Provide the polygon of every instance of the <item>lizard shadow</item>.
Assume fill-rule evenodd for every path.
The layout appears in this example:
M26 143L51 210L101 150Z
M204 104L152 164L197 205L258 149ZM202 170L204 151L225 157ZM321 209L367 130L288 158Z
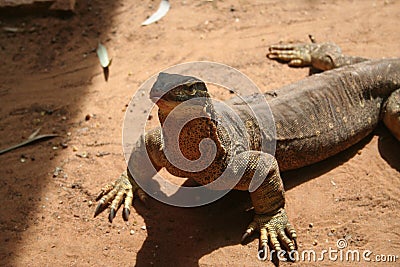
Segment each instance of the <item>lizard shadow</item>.
M400 143L390 132L386 127L378 127L377 130L379 136L378 145L378 149L381 156L390 166L400 172L400 159L399 155L400 147Z
M245 212L246 208L251 207L251 203L250 198L247 192L232 191L215 202L201 207L189 208L174 207L149 198L149 210L140 204L136 206L136 211L144 218L147 229L147 237L137 255L136 260L136 266L146 266L150 265L161 266L198 266L202 257L216 251L222 247L237 245L240 241L240 238L247 225L251 220L252 216L252 212ZM254 251L254 256L256 259L257 251Z
M173 207L150 199L150 209L145 209L143 205L137 205L136 210L144 219L147 226L147 237L137 255L136 266L146 266L152 264L166 266L199 266L202 257L215 252L220 248L240 244L240 238L253 216L253 212L245 212L251 205L251 200L247 192L233 190L216 202L201 207L193 208L185 208ZM284 172L282 176L286 190L290 190L298 185L316 178L344 163L356 155L358 151L371 141L373 133L360 142L346 150L324 161L296 170ZM379 135L384 132L378 143L380 155L394 168L399 169L400 161L396 155L399 146L395 139L390 137L390 133L380 126L377 131ZM247 244L258 237L254 235L248 240ZM192 185L189 179L183 186ZM254 248L254 258L257 258L257 250Z

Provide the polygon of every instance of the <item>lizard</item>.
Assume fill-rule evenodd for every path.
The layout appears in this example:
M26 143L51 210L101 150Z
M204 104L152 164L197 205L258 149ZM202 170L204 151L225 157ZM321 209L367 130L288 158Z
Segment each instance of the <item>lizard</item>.
M273 45L269 47L268 58L286 62L291 66L303 67L310 66L323 72L276 90L273 95L264 94L274 117L276 132L276 148L275 155L263 150L260 144L262 133L251 116L241 109L242 102L235 98L228 100L242 120L247 122L244 130L238 134L240 140L234 140L221 125L235 125L236 121L218 110L213 104L205 83L198 78L176 74L160 73L150 92L150 97L158 107L158 115L161 126L145 133L137 142L132 152L128 168L113 182L102 187L96 199L99 202L95 211L95 217L109 207L109 221L112 222L119 207L124 202L122 214L124 220L128 220L134 197L146 203L147 195L138 185L137 180L145 181L150 179L163 167L176 176L191 178L203 185L213 182L225 171L234 176L240 168L243 172L233 189L249 190L252 177L257 171L263 181L258 188L249 192L254 209L254 217L246 229L242 241L255 232L259 232L260 250L265 254L269 244L275 251L281 251L282 246L289 252L297 249L297 235L293 226L289 221L285 208L285 192L279 172L300 168L326 159L354 145L371 133L381 120L400 142L400 58L373 60L344 55L338 46L332 43ZM175 149L168 140L169 130L164 128L164 123L174 109L186 101L198 99L196 103L173 116L173 121L180 121L193 112L193 106L202 107L194 111L200 116L185 125L179 135L178 148L186 159L193 160L201 159L200 142L206 138L212 139L216 147L215 158L208 167L199 171L189 171L180 169L170 163L164 152L168 149ZM232 150L232 143L249 142L249 148ZM153 168L144 168L144 154L148 154ZM258 114L265 112L256 108L254 112ZM250 95L244 102L253 101Z

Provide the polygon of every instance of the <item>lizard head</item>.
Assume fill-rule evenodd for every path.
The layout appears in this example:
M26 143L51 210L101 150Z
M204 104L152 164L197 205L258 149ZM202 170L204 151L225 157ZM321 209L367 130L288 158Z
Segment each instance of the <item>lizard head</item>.
M169 111L173 109L180 104L188 100L203 97L209 97L206 85L203 81L197 78L190 76L186 76L177 74L173 74L165 73L161 72L158 77L152 88L151 87L150 96L151 100L162 110Z

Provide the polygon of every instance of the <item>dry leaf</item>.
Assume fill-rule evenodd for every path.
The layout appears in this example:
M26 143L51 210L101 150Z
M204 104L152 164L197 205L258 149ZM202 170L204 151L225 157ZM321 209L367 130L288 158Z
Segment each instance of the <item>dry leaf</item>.
M151 24L159 20L166 15L170 8L170 4L168 0L162 0L157 11L151 15L148 19L144 21L141 25L144 26Z

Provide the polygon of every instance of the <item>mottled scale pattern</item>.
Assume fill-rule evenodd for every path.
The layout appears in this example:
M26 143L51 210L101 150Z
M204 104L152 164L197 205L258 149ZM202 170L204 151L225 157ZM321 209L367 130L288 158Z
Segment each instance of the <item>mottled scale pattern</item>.
M276 156L281 170L294 169L320 161L341 151L358 142L372 131L376 126L382 115L382 108L391 92L397 89L400 81L398 71L400 67L400 60L382 60L384 61L368 62L335 70L309 78L283 88L278 92L277 97L269 101L275 119L277 135L277 147Z

